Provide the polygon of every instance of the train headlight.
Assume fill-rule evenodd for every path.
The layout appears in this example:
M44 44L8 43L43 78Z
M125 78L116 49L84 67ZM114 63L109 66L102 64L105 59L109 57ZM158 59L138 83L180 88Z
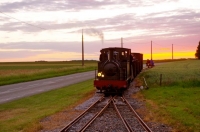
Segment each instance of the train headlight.
M100 71L98 74L99 77L102 75Z

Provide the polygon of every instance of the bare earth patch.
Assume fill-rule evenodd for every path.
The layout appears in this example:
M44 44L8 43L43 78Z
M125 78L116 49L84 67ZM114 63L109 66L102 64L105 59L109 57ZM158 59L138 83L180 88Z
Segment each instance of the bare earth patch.
M44 118L46 119L41 120L40 125L41 125L43 130L42 131L42 132L54 130L58 129L58 130L66 125L75 118L83 112L81 111L76 110L72 109L69 109L71 110L66 110L58 113L49 117Z
M29 110L24 108L18 108L20 109L16 109L7 111L0 112L0 120L4 121L2 120L8 120L14 116L24 112L27 112Z
M90 93L84 98L83 99L72 106L68 108L67 108L64 110L53 115L49 116L45 118L40 121L40 125L41 127L39 128L42 128L41 132L45 132L58 131L69 123L75 118L83 112L83 110L76 110L75 107L81 104L90 98L95 94L93 93L94 92Z

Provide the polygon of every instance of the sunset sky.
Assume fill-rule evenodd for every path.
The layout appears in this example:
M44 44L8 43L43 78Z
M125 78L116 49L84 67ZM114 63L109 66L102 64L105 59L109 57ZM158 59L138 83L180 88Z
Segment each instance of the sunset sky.
M200 0L0 0L0 62L25 61L37 61L41 60L52 61L81 60L81 46L82 28L84 33L85 59L89 60L91 59L98 60L100 51L101 48L110 47L121 47L121 37L123 37L123 46L127 48L131 48L132 52L144 53L144 59L150 58L151 40L153 47L153 59L172 59L172 43L174 50L174 58L193 58L200 39Z

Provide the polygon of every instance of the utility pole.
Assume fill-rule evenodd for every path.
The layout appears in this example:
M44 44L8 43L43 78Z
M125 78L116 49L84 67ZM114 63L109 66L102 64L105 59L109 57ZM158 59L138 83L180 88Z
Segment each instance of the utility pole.
M84 66L84 43L83 32L83 28L82 30L82 66Z
M152 40L151 42L151 61L152 59Z
M172 61L173 59L173 43L172 45Z
M123 38L121 38L121 48L123 48Z

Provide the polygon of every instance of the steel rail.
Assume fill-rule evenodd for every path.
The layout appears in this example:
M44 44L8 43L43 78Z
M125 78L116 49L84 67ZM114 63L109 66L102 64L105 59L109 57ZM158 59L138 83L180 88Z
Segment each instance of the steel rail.
M106 98L104 97L102 97L94 103L87 109L85 111L72 121L59 132L67 132L68 129L81 119L91 108L99 102L103 100L102 99Z
M110 98L108 102L103 108L103 110L102 108L100 112L96 112L98 113L96 114L95 115L84 127L81 127L83 128L78 131L80 132L84 132L93 122L98 116L102 114L107 107L108 107L112 100L112 98Z
M146 124L140 117L137 113L132 107L128 101L123 97L122 97L124 101L125 99L125 102L129 107L135 115L142 126L147 132L153 132L151 130Z
M114 104L114 99L112 99L112 102L117 113L120 118L125 126L128 132L133 132L133 131L127 121L123 118L118 109L115 103Z

